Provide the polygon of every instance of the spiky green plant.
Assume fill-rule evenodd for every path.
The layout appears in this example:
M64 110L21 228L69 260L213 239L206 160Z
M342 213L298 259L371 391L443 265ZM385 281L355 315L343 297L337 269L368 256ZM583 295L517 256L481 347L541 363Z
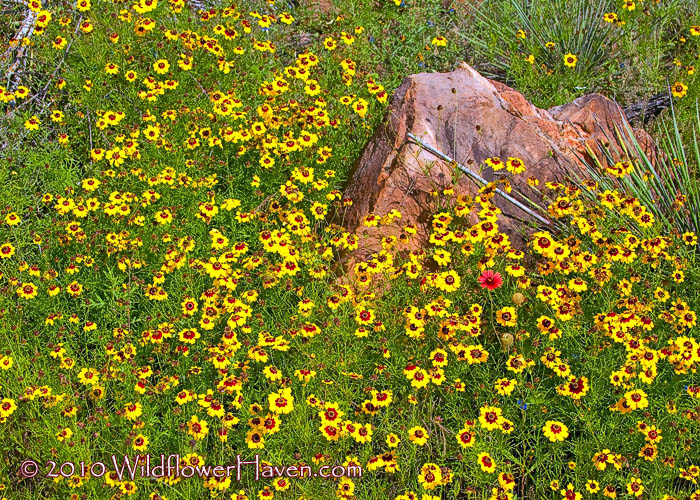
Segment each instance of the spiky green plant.
M678 30L675 20L678 15L690 18L697 14L696 8L678 0L661 3L651 3L629 10L620 7L620 3L612 0L485 0L467 4L463 15L454 17L454 31L465 46L467 60L486 76L506 83L516 88L539 107L549 107L562 104L584 93L600 91L627 102L633 102L659 91L669 75L657 69L665 67L678 55L669 50L675 46L672 33ZM576 65L564 63L568 53L576 56ZM640 59L647 61L644 65L637 64Z
M517 42L531 50L540 49L542 59L549 67L561 61L556 57L562 51L577 54L580 60L579 71L586 71L590 68L600 67L610 55L606 47L622 35L623 31L613 32L609 24L601 22L603 15L614 7L610 0L555 0L548 2L525 0L510 0L506 2L499 2L499 8L504 16L494 17L491 7L493 2L487 1L474 11L476 20L489 36L474 36L470 33L465 35L470 45L489 60L490 69L495 77L498 73L507 74L512 64L513 42ZM547 44L556 41L558 45L557 50L552 50ZM490 44L492 37L499 39L501 43ZM523 30L525 38L518 35L519 30Z
M645 204L661 223L682 233L689 231L697 232L700 227L700 187L697 176L697 170L700 163L700 150L697 140L697 135L700 130L700 109L696 102L695 123L691 128L692 136L692 145L687 145L682 136L675 109L671 106L670 117L660 123L661 139L657 151L652 153L644 149L635 136L630 125L625 120L623 130L616 129L616 137L610 138L623 154L636 164L634 170L620 180L606 173L606 164L614 164L615 160L609 148L599 147L603 154L603 159L591 152L592 161L581 161L585 166L586 174L597 183L600 189L618 189L635 197ZM572 177L583 188L582 178L574 173ZM594 195L585 190L590 196Z

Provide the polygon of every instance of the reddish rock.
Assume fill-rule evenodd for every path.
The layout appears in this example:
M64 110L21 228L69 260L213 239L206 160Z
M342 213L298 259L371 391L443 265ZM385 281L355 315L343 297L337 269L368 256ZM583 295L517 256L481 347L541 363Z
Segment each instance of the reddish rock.
M334 11L334 6L331 0L300 0L299 5L307 8L313 13L317 15L325 15L330 13Z
M626 131L620 107L609 99L599 94L590 94L581 97L567 104L549 109L549 112L555 120L567 122L573 125L581 135L577 140L579 145L588 144L602 159L602 153L599 148L598 141L608 148L612 147L617 154L622 153L617 146L618 141L616 127L623 133ZM653 160L656 155L656 148L653 140L645 130L631 128L638 143ZM585 148L579 146L578 151L585 154Z
M536 108L518 92L503 84L489 80L464 63L456 70L447 74L426 73L409 76L393 94L385 122L378 128L356 164L344 196L353 200L353 205L345 215L346 227L367 236L355 256L362 257L380 248L379 241L388 228L364 228L362 220L367 213L382 215L396 208L403 214L402 224L413 222L419 226L418 244L423 244L429 232L429 219L435 208L435 198L430 194L433 189L442 190L455 182L456 194L474 195L479 186L451 166L409 140L406 134L410 132L431 146L478 172L486 158L497 156L504 160L511 156L521 158L527 167L526 172L511 178L512 190L537 199L537 192L527 185L527 176L534 176L542 182L564 179L570 170L583 171L577 155L587 156L586 144L598 153L596 140L613 143L615 125L624 131L624 117L619 107L612 101L598 94L584 96L568 104L547 110ZM533 220L524 212L497 195L493 201L504 212L500 224L516 245L522 245L525 226L512 217ZM653 140L641 130L635 130L640 142L653 150ZM489 182L506 171L495 173L486 167L480 174Z

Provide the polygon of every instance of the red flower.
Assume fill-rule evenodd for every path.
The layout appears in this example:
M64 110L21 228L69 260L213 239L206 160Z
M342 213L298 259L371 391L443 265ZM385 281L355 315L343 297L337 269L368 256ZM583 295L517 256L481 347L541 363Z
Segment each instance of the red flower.
M503 282L501 274L492 270L485 270L478 279L478 281L482 288L486 288L489 290L493 290L500 287Z

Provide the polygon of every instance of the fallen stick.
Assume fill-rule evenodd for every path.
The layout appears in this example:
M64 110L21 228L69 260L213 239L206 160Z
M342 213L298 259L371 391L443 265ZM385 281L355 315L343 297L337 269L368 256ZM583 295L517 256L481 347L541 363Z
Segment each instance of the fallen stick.
M655 117L671 105L671 98L669 92L664 92L652 96L649 98L625 107L623 111L628 121L633 122L641 118L643 123L647 123L651 119Z
M8 92L14 92L19 85L18 71L17 71L27 54L27 46L22 44L23 39L31 37L35 27L35 22L37 17L37 13L30 9L28 9L17 33L13 39L17 41L20 47L12 47L4 54L4 58L10 55L13 50L17 49L17 55L15 60L10 66L8 70ZM22 4L24 2L12 2Z

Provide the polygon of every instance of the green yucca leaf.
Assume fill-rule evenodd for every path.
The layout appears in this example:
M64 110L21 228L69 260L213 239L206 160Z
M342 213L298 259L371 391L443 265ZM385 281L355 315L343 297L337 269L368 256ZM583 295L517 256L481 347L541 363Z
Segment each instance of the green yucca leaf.
M578 155L585 168L585 175L581 176L574 172L570 176L590 197L596 196L585 189L583 177L587 176L599 184L600 189L617 189L640 200L657 219L671 230L697 232L700 225L700 188L697 177L697 168L700 163L700 153L697 142L697 132L700 128L700 110L696 102L695 124L692 128L693 143L691 155L682 138L676 113L672 105L670 121L661 123L663 132L658 154L654 157L650 157L638 142L630 125L624 120L623 130L616 129L616 136L612 138L606 136L607 141L614 145L628 158L635 163L635 168L630 174L621 179L617 179L609 175L605 169L606 164L614 164L615 160L610 150L598 142L598 153L602 153L600 160L595 151L589 150L590 161Z

